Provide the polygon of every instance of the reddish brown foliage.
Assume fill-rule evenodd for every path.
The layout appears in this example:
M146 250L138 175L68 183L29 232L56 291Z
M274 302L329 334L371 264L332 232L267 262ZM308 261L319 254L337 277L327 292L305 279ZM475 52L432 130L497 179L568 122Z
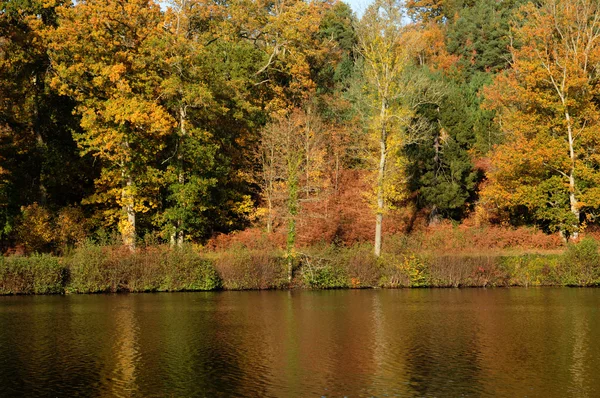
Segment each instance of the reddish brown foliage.
M208 241L206 245L207 248L218 251L228 249L232 247L241 247L251 249L270 249L281 248L285 246L285 235L282 229L278 230L274 233L268 234L259 228L248 228L248 229L228 234L221 234L217 235Z
M277 253L270 250L235 250L237 251L220 252L215 263L215 267L225 289L235 290L256 289L270 289L282 287L286 281L286 277L285 268L282 264L281 258Z
M390 237L388 241L387 250L396 251L406 250L418 252L455 253L478 253L496 250L507 250L532 251L561 249L565 244L557 234L549 235L535 228L511 228L496 226L479 227L467 225L454 226L449 222L443 222L435 226L431 226L406 237L399 242L399 237Z
M297 241L300 246L308 246L323 242L327 243L338 242L348 245L361 242L368 242L373 240L375 231L375 216L364 193L370 191L372 183L368 180L370 173L359 170L342 170L339 175L337 192L333 193L328 199L316 202L302 202L302 211L299 216ZM384 218L384 233L388 235L404 231L410 217L403 212L397 211L390 211Z

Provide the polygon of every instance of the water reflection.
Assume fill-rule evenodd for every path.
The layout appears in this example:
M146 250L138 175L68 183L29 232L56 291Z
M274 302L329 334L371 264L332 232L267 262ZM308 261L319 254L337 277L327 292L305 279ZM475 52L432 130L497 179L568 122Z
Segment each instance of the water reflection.
M492 395L515 396L594 396L600 389L600 377L595 370L600 366L600 323L598 315L600 289L477 289L467 290L325 291L247 292L35 297L0 297L0 396L335 396L469 396Z
M120 306L113 311L113 317L115 324L114 329L121 331L115 335L114 342L109 354L115 356L114 367L109 378L112 383L112 395L117 397L122 396L128 396L137 390L136 377L136 372L137 364L139 360L138 355L137 338L138 330L132 301L123 301Z

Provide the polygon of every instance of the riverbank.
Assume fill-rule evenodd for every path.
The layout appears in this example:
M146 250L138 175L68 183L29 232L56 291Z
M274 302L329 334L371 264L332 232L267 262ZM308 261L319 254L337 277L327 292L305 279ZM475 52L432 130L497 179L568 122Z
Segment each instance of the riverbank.
M142 248L133 253L122 247L87 245L75 249L68 255L60 257L46 254L39 255L3 257L0 261L0 294L54 294L179 291L242 290L302 288L320 289L351 288L459 287L560 286L600 286L600 259L597 242L589 237L577 244L570 245L562 252L558 251L523 253L497 251L484 254L454 254L403 252L387 252L377 259L372 254L372 246L365 244L348 247L324 246L311 247L297 253L294 259L294 275L291 284L287 278L287 260L282 251L274 249L251 249L240 247L219 251L201 250L188 246L178 249L161 246Z

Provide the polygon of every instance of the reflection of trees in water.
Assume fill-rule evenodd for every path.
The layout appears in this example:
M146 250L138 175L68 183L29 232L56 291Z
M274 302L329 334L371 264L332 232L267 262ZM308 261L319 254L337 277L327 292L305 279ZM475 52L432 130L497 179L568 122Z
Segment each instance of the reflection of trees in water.
M482 291L479 308L476 312L481 330L480 337L481 362L483 369L483 378L487 394L521 395L525 393L537 396L584 396L591 391L600 391L599 379L594 372L597 367L599 357L589 350L595 350L599 354L595 340L590 334L589 320L597 317L589 318L590 308L585 305L585 293L592 293L591 300L599 293L590 290L552 289L513 289L506 291ZM594 329L596 336L600 330L600 323Z
M589 341L587 341L588 329L588 323L586 318L579 308L575 308L572 314L573 320L572 324L574 337L573 342L571 371L574 390L579 397L588 397L590 392L586 385L587 375L588 370L587 361Z
M597 372L600 362L600 318L598 314L598 289L492 289L488 290L443 290L272 292L235 292L175 294L14 298L23 302L22 308L0 307L0 396L26 395L155 396L230 396L353 395L448 396L471 395L511 396L593 396L600 388Z
M141 396L210 396L216 393L229 394L239 389L239 381L236 377L239 373L238 357L231 352L235 350L236 336L231 331L232 322L227 311L219 311L220 306L225 306L222 293L169 293L153 295L137 295L140 315L139 349L143 354L143 360L138 371L138 382Z
M256 391L259 396L263 387L255 384L248 374L252 374L263 367L259 357L253 355L258 347L247 346L252 341L256 341L253 328L248 326L255 322L251 319L256 316L256 308L252 308L253 297L244 297L238 292L222 292L215 295L215 307L212 313L211 324L204 326L208 328L214 328L208 349L204 351L206 355L203 366L208 377L204 380L207 386L206 390L213 394L218 393L228 396L240 396L247 395L247 391Z
M409 386L414 390L411 395L426 396L448 396L477 394L481 392L481 368L479 362L478 325L472 313L473 308L465 308L461 302L464 300L461 291L413 290L407 293L409 302L421 303L408 319L397 319L396 322L410 322L410 327L404 327L406 343L406 369Z
M139 359L138 347L137 340L138 330L133 299L129 297L125 297L119 303L113 314L115 324L115 336L113 346L113 353L115 360L111 380L111 385L112 395L117 396L128 396L137 391L136 376L137 363Z
M405 317L400 318L396 316L399 304L396 299L406 292L388 292L384 295L378 292L372 298L371 324L374 332L374 340L372 344L375 367L371 383L373 391L383 391L390 395L409 396L410 390L405 382L407 377L405 336L406 332L406 323L411 321Z
M35 297L22 297L0 298L4 300L19 301L13 312L0 311L0 396L64 396L83 395L96 396L101 395L99 376L102 366L101 362L93 360L101 350L101 346L91 332L98 329L97 319L89 319L84 315L78 305L83 297L37 296Z
M572 332L572 342L570 371L571 375L571 385L569 389L569 395L581 397L588 397L597 396L600 389L600 380L598 377L598 364L600 356L600 346L597 342L600 329L600 318L597 313L598 303L597 297L599 293L594 289L577 289L574 294L578 299L579 304L583 301L585 305L575 305L570 312Z
M372 302L365 296L372 292L346 291L325 291L308 294L301 294L302 299L309 299L312 319L308 323L304 322L302 326L303 339L304 343L302 352L305 358L304 365L309 377L311 387L318 389L315 393L336 396L345 396L365 393L364 389L370 384L371 378L376 369L376 365L372 352L375 338L372 314ZM322 373L317 380L312 372ZM312 344L311 355L307 355L307 350ZM306 316L307 310L301 311ZM318 363L316 368L312 364Z
M253 391L252 395L283 396L304 393L308 395L340 395L353 393L368 384L375 367L372 351L374 335L370 302L360 292L317 291L313 292L263 292L225 293L216 311L217 319L213 322L226 344L233 344L239 373L239 390L229 389L230 391L248 395L248 391Z

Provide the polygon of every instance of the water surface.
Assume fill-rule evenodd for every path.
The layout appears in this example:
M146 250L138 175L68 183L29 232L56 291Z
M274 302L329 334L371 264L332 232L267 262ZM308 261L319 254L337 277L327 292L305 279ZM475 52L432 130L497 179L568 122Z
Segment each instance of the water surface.
M526 396L531 397L600 396L600 290L556 288L520 289L305 291L236 292L0 297L0 396L186 396Z

